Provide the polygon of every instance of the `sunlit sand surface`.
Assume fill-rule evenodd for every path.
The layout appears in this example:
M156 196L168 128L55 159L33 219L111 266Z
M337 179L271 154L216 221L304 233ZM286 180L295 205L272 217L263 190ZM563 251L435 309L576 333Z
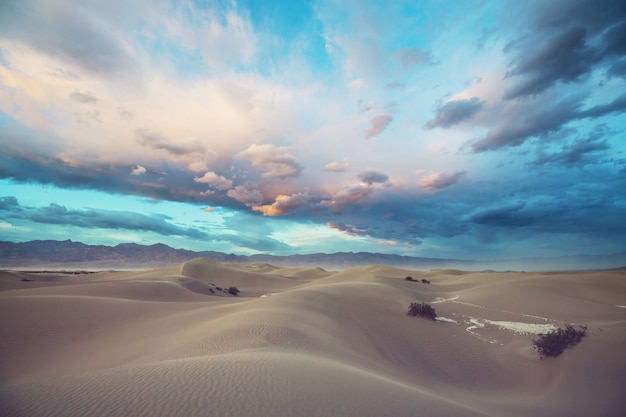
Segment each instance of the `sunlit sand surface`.
M176 267L154 270L73 275L45 273L0 272L0 414L4 416L378 416L621 416L626 404L626 271L535 273L467 273L455 270L411 271L381 266L348 269L336 272L313 268L280 268L266 264L228 265L199 258ZM589 326L583 342L558 357L540 360L531 343L534 336L567 323ZM406 315L410 302L428 302L437 310L437 322ZM237 297L225 292L232 286L242 291ZM419 282L405 281L409 274Z

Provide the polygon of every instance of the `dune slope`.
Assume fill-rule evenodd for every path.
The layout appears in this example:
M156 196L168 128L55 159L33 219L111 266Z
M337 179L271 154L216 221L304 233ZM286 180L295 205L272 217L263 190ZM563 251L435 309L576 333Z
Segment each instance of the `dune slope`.
M453 416L553 416L618 416L625 405L622 393L626 378L626 271L554 273L465 273L453 270L413 271L377 266L333 272L314 268L278 268L267 264L225 265L198 258L174 268L127 272L107 272L78 276L0 272L0 411L6 416L174 416L249 416L272 415L309 416ZM532 334L567 323L588 325L587 338L557 358L540 360L531 347ZM407 306L413 301L431 303L439 315L437 322L406 316ZM223 291L233 285L241 291L237 297ZM420 282L405 281L407 275Z

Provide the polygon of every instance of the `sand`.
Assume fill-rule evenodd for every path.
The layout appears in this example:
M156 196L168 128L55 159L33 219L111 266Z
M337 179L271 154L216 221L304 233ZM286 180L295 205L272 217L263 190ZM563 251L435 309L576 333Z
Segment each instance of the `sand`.
M352 268L337 272L313 268L281 268L266 264L230 265L199 259L168 269L77 275L0 271L0 416L419 416L618 416L626 405L626 271L535 273L469 273L454 270L410 271L382 266ZM565 324L588 325L587 338L558 357L540 360L531 343L536 334ZM439 315L437 322L405 315L409 304L414 301L431 303ZM241 291L237 297L223 291L233 285ZM409 275L421 282L405 281Z

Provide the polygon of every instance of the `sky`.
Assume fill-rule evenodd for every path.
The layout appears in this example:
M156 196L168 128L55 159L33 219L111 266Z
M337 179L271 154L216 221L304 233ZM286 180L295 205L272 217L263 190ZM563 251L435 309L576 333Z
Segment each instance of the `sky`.
M299 0L270 1L58 0L1 0L0 5L0 240L20 242L39 239L72 240L91 244L162 243L178 248L245 254L283 254L362 251L445 258L486 259L616 253L626 251L626 4L623 0L455 1Z

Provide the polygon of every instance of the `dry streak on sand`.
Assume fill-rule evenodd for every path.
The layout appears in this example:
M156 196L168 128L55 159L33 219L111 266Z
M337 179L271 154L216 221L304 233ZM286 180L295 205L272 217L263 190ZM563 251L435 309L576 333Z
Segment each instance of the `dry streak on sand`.
M465 273L448 269L423 272L376 266L329 272L318 269L280 268L265 264L227 265L199 259L169 269L77 275L0 272L0 414L8 416L260 416L269 415L292 416L554 416L616 416L624 409L623 388L626 384L626 285L625 271L554 273ZM532 335L563 323L588 324L588 338L556 359L540 360L531 348ZM432 303L441 319L436 322L406 316L406 307L413 301ZM242 291L238 297L216 290L232 286ZM404 280L410 274L419 282Z

